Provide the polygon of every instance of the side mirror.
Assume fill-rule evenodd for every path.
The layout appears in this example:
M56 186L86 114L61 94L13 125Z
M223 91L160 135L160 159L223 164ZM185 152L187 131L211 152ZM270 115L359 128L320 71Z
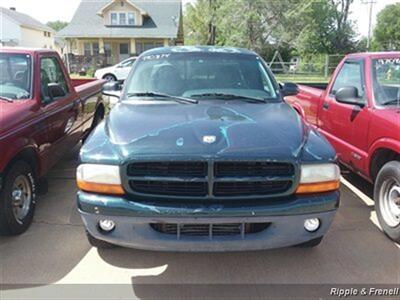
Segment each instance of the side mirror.
M102 94L109 97L114 97L119 99L120 97L120 93L122 89L122 85L118 82L112 81L114 82L108 82L103 85Z
M51 99L53 99L63 97L67 94L66 93L62 86L58 83L49 83L48 86L48 92Z
M298 94L299 93L299 89L297 84L288 82L285 83L281 84L280 83L282 93L284 97L289 96L294 96Z
M121 91L122 87L120 83L116 81L112 81L105 83L103 86L103 92L110 92Z
M356 87L352 86L341 87L335 94L335 97L337 102L351 105L355 105L360 107L364 107L365 106L365 102L359 97L358 90Z

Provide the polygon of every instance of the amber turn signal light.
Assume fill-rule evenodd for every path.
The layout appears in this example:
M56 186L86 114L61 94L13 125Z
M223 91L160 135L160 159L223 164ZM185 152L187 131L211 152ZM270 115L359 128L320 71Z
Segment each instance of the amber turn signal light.
M300 184L296 190L296 194L302 194L317 193L333 191L338 190L340 186L340 180L334 180L336 181L332 181L315 183Z
M103 194L118 195L124 195L125 193L121 185L113 184L96 183L81 181L83 180L77 180L77 185L79 189L86 192L90 192Z

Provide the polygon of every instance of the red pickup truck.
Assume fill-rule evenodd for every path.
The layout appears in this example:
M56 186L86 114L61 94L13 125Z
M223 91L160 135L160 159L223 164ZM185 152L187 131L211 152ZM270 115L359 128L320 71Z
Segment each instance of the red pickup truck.
M38 182L55 163L70 149L89 133L104 116L105 109L101 93L104 81L100 80L76 81L71 80L57 52L49 50L6 48L0 48L0 235L11 235L20 234L27 230L33 218L37 188Z
M329 84L325 85L299 85L299 93L295 96L287 97L286 101L292 105L304 119L316 127L329 140L336 150L340 161L346 166L374 184L374 198L377 215L382 228L387 235L395 241L400 242L400 52L388 52L384 53L367 53L347 55L338 66Z

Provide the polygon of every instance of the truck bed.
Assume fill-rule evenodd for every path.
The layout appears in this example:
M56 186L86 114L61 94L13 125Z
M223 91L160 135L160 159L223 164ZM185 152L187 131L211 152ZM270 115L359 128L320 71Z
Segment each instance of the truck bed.
M317 125L318 121L318 109L321 98L327 88L327 84L299 84L299 93L295 96L290 96L285 98L285 101L298 111L301 116L308 122L313 125Z
M328 86L328 83L298 83L299 86L304 86L313 88L322 90L326 90Z
M87 98L99 92L102 88L102 86L105 82L105 80L89 79L71 79L73 85L76 91L82 99L83 98Z

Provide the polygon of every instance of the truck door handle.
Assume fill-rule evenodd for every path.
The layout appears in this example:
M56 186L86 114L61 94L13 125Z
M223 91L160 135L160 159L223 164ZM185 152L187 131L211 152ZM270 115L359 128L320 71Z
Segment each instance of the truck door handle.
M328 110L329 108L329 103L327 102L323 102L323 108L324 110Z

